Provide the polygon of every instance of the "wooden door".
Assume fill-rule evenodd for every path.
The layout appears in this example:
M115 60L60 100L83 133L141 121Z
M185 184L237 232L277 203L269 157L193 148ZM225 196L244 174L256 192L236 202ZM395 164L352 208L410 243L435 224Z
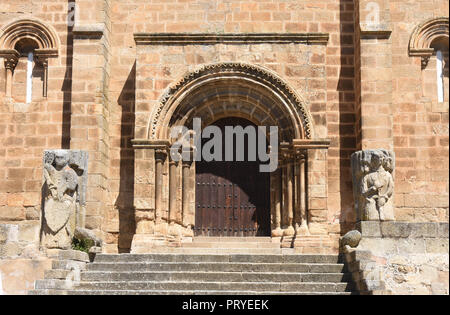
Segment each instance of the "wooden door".
M259 172L259 161L252 162L246 161L244 162L197 162L196 167L196 213L195 236L270 236L270 174ZM248 120L234 118L227 118L213 124L222 127L240 125L244 127L251 124Z

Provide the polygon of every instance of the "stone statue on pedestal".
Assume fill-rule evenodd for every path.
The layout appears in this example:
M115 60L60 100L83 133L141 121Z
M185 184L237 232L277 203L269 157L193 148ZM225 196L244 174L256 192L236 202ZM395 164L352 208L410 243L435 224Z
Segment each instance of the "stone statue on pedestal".
M43 173L44 177L43 198L43 220L41 238L41 243L47 248L67 249L71 247L71 243L76 227L84 227L85 192L87 177L87 153L81 151L56 150L52 151L45 151L44 156L44 168Z
M395 158L393 153L385 150L368 150L356 152L352 156L353 188L354 190L355 206L358 216L358 220L363 221L391 221L395 220L394 215L394 210L392 197L394 192L394 182L392 173L394 172Z

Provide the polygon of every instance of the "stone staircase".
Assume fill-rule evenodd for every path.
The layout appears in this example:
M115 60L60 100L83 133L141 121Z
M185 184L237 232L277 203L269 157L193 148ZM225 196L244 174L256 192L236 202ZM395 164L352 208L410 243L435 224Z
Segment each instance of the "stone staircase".
M159 249L150 254L126 254L116 255L98 254L93 262L83 267L77 282L66 281L67 271L60 269L62 263L55 263L52 270L46 273L46 279L36 281L35 288L30 294L39 295L45 294L80 295L317 295L349 295L354 293L351 278L339 255L315 255L296 254L291 250L281 249L279 244L272 243L270 238L264 239L211 238L206 239L196 238L194 242L179 248Z

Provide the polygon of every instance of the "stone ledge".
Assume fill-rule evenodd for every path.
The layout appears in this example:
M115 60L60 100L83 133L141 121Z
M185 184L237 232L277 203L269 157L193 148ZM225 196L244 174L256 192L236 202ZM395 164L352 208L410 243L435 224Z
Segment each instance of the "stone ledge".
M420 223L398 222L391 221L387 222L365 221L357 222L357 228L362 234L362 238L445 238L449 239L449 223Z
M58 254L58 259L61 260L70 260L84 262L90 262L88 254L84 252L73 250L60 250Z
M389 39L391 35L392 31L390 30L361 30L361 39Z
M302 44L327 44L329 39L329 33L293 33L289 34L281 33L263 33L241 34L221 34L189 33L135 33L134 38L137 45L159 45L176 44L180 45L191 44L196 45L203 44L260 44L264 43L281 44L299 43Z
M73 32L74 36L78 39L88 38L99 39L103 37L105 29L105 26L102 24L94 24L90 25L78 25L74 27Z

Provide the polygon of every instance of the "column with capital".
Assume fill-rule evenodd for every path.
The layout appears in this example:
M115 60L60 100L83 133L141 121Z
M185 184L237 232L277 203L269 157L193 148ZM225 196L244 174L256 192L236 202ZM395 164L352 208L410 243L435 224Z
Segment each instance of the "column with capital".
M281 228L281 208L282 203L281 196L282 192L281 187L281 173L280 169L278 169L271 174L271 190L273 198L272 206L273 208L273 216L272 220L273 224L272 231L272 237L279 237L283 236L283 232Z
M296 219L296 229L297 235L310 235L308 225L306 203L306 153L302 151L297 156L297 160L296 167L298 170L298 175L296 184L297 192Z
M155 152L155 232L165 235L167 231L166 232L166 227L168 227L164 223L162 219L163 215L163 172L164 164L167 158L167 149L157 149Z
M4 51L0 51L0 57L4 57L4 63L6 71L5 92L5 96L11 99L12 95L13 73L18 63L20 55L16 50L2 50Z
M191 209L191 199L192 195L195 191L195 186L189 185L194 175L192 169L194 154L194 150L190 149L189 151L184 152L183 156L182 167L182 220L184 229L183 236L188 237L193 237L193 227L195 223ZM185 159L188 155L189 159Z
M179 180L178 171L178 165L181 158L181 155L178 153L170 157L172 158L169 163L169 214L168 218L169 222L169 227L168 234L172 236L180 236L180 231L179 227L176 223L177 219L178 203L177 197L178 189L178 178Z

